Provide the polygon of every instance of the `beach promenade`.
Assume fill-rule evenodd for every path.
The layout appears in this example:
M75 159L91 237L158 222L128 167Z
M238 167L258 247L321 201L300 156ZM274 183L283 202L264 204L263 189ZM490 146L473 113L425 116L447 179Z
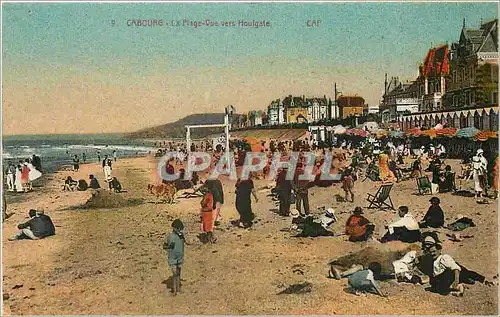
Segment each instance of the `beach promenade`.
M95 174L106 192L102 165L95 163L82 165L78 172L62 171L48 176L47 183L17 203L7 195L8 213L15 213L2 224L4 315L62 314L284 314L423 314L497 314L497 286L473 285L466 289L464 297L443 296L427 292L419 285L401 284L394 281L382 282L381 286L389 295L386 299L373 295L357 296L346 293L347 281L327 279L328 261L376 242L349 243L347 237L293 238L281 229L290 227L291 218L278 216L266 190L258 190L259 202L252 205L258 220L251 230L230 226L228 221L239 218L235 206L234 181L223 178L225 202L221 210L224 223L215 231L218 241L212 245L204 245L195 237L200 231L199 211L201 198L180 199L176 204L155 204L156 199L146 189L152 181L157 162L151 157L118 160L113 165L113 172L127 192L116 194L133 203L115 209L83 209L78 207L91 197L91 192L62 192L61 187L67 175L88 180L88 174ZM446 239L447 230L441 228L444 251L469 269L478 271L491 279L497 274L498 258L498 229L497 200L488 205L477 205L474 199L439 193L446 223L452 223L458 214L472 218L476 226L461 232L472 237L456 243ZM358 180L354 189L355 203L337 202L335 195L345 196L339 184L330 187L309 189L312 213L318 213L317 206L333 207L340 220L331 227L335 233L342 233L347 219L356 206L364 207L365 215L376 224L376 236L381 237L385 222L396 216L394 211L367 210L366 195L377 191L380 183ZM182 294L172 297L165 284L171 273L168 267L166 253L162 248L163 240L174 218L180 218L186 226L187 245L182 277ZM17 224L26 221L29 208L43 208L56 225L56 235L42 240L7 241L17 230ZM410 180L394 185L391 195L395 206L407 205L418 220L422 218L429 206L429 196L416 196L416 181ZM312 291L306 294L276 295L291 284L305 282L313 283ZM255 180L256 189L269 184L269 180ZM462 184L462 188L472 189L472 181ZM456 169L457 163L451 159L446 161Z

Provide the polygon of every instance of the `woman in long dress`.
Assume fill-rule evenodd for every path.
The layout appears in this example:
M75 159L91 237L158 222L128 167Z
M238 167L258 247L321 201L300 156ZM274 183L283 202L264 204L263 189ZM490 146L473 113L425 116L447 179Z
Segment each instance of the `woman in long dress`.
M392 182L396 181L395 175L393 173L389 168L388 161L389 163L389 157L386 153L381 153L379 156L379 178L384 182Z
M253 195L257 203L258 201L253 182L250 175L249 179L245 180L238 179L236 186L236 208L240 216L240 227L248 228L252 226L255 215L252 211L251 204L251 195Z
M29 172L28 163L25 162L22 167L21 170L21 182L23 189L25 192L29 190Z
M20 163L19 165L17 165L15 173L15 188L17 192L23 192L22 181L21 183L21 178L22 172L21 174L22 167Z

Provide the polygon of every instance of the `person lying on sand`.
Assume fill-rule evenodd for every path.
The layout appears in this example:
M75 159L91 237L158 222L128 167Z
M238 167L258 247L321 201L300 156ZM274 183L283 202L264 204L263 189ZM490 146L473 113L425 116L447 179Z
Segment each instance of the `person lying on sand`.
M465 288L462 284L473 284L477 281L483 284L490 286L495 284L489 281L482 275L476 272L469 270L458 263L449 255L442 253L442 246L440 241L436 232L427 232L422 234L422 254L417 253L413 255L408 253L401 259L395 262L398 264L405 264L406 268L401 271L410 272L410 268L417 268L429 278L430 287L426 290L444 295L451 294L455 296L463 296Z
M325 212L320 218L316 219L315 220L313 216L309 216L303 219L302 229L301 233L297 234L295 237L307 237L330 236L334 236L333 232L329 230L330 226L335 223L337 219L335 215L335 211L331 208L328 208Z
M27 222L18 225L18 229L22 229L12 237L7 240L11 241L25 239L37 240L48 236L55 235L55 228L53 223L49 216L45 215L42 211L38 212L34 209L30 209L28 214L30 218Z
M341 272L336 269L332 267L333 271L331 269L332 278L340 279L347 277L350 290L355 294L367 292L374 293L381 296L386 297L386 296L381 290L378 284L375 280L381 278L381 265L376 262L371 262L366 269L361 265L356 265L352 267L348 270Z
M424 255L420 258L419 265L422 272L430 277L430 291L445 295L450 294L457 296L463 296L464 290L463 283L468 284L473 284L477 281L488 286L493 286L492 282L486 280L484 276L476 272L467 269L458 263L450 256L446 254L442 254L442 246L437 236L437 233L426 233L423 240L422 245Z

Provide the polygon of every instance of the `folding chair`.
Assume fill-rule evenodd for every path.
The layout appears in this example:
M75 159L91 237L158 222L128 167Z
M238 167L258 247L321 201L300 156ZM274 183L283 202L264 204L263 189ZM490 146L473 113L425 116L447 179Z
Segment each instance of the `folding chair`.
M199 197L203 197L203 193L201 192L201 188L205 185L203 184L199 184L197 185L193 185L191 189L192 189L192 192L188 191L184 191L178 198L184 198Z
M420 195L424 195L428 192L430 195L432 192L431 182L427 176L417 177L417 184L418 190Z
M371 209L373 205L374 206L381 209L389 208L393 210L394 210L394 208L392 200L390 196L390 192L393 186L393 183L385 183L387 184L382 184L378 190L375 195L370 194L368 193L367 201L371 204L367 207ZM389 203L385 202L388 200Z

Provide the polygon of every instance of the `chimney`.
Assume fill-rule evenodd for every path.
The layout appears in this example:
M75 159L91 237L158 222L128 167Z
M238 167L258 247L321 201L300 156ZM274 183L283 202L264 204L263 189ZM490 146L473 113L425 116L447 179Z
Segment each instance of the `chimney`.
M385 75L385 88L384 92L385 90L385 96L387 93L388 84L387 77L387 72Z

